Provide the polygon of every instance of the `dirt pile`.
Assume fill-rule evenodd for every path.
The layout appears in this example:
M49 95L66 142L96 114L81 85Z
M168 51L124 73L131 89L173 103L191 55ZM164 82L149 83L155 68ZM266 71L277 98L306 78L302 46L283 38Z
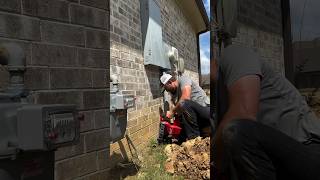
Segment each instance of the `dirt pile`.
M210 137L203 139L201 137L197 137L197 138L187 141L181 144L181 146L174 144L170 144L165 147L164 151L168 158L165 165L166 171L172 174L183 176L186 179L210 179Z
M320 118L320 103L315 104L311 105L312 110L314 111L316 115Z
M320 98L316 98L310 103L309 104L309 105L315 114L320 118Z
M319 88L315 88L317 89L307 89L301 90L301 93L305 99L307 103L319 118L320 118L320 95Z

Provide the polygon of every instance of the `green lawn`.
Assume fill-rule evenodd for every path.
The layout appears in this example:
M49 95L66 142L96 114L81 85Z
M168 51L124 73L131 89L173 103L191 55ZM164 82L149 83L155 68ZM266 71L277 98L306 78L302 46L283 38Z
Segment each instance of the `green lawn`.
M167 158L164 152L165 145L158 145L155 139L151 140L148 146L145 151L142 154L141 162L139 164L140 168L136 175L125 178L127 180L183 180L183 177L174 176L165 172L165 170L164 165Z

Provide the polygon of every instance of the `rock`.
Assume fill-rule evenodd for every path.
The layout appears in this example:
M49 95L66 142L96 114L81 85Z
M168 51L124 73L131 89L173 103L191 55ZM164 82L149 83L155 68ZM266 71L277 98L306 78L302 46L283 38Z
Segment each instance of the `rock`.
M174 144L167 145L164 151L168 157L165 166L167 172L171 174L177 175L184 176L185 179L210 179L210 138L201 139L203 138L199 137L187 141L181 144L181 146Z
M175 144L170 144L166 146L164 150L165 154L169 157L173 156L172 155L172 152L178 152L178 149L181 147Z
M203 160L204 162L208 162L209 161L210 163L210 158L208 154L209 153L204 153L202 154Z
M206 179L210 179L210 170L206 170L205 174L203 178Z
M175 170L174 169L174 164L172 160L171 159L167 159L167 160L165 164L165 168L166 172L171 173L169 174L174 174Z
M143 179L145 178L146 174L145 172L139 172L138 174L138 178Z

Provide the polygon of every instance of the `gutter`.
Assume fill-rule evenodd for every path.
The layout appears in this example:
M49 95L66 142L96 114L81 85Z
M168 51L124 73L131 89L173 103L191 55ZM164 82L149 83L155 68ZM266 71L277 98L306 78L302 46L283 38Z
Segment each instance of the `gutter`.
M206 24L206 29L201 32L199 32L200 34L209 30L210 28L209 29L210 25L210 22L207 14L206 11L205 7L202 1L203 0L195 0L199 10L201 14L205 24Z
M200 84L202 80L201 71L201 65L200 50L200 46L199 37L201 34L206 32L210 30L210 22L207 14L206 11L205 7L202 0L195 0L196 3L202 17L206 26L206 29L197 33L197 47L198 63L198 70L199 80L199 84Z
M210 22L207 14L206 11L205 7L202 0L195 0L196 3L202 17L204 21L206 28L206 29L197 33L197 47L198 63L198 70L199 80L199 84L200 84L202 80L201 71L201 64L200 51L200 47L199 36L203 33L208 32L210 29Z

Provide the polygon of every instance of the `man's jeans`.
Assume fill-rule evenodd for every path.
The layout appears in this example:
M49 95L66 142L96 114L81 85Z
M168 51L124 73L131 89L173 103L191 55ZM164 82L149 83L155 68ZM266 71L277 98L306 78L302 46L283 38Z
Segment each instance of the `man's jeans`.
M210 128L210 107L205 107L193 101L189 100L185 100L181 102L182 111L182 115L181 122L182 123L185 134L189 140L190 139L202 135L201 133L201 129L206 127Z
M222 169L220 172L225 179L236 180L273 180L277 179L282 180L320 180L320 144L312 143L306 146L283 133L277 130L257 122L250 120L235 120L224 127L222 138L223 138L223 159ZM211 179L218 179L218 172L214 167L214 161L211 167L214 177ZM215 149L213 144L213 159L215 159Z

